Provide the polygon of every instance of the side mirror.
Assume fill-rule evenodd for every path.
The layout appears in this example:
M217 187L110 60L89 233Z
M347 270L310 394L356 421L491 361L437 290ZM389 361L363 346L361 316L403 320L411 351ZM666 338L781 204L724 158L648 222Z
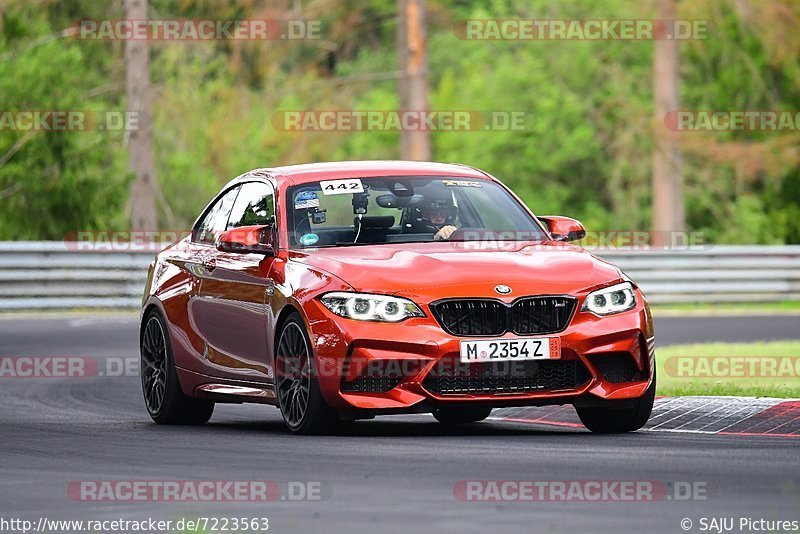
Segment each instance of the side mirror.
M554 241L568 242L582 240L586 235L586 231L582 223L572 218L560 216L543 216L537 218L546 225Z
M272 230L272 226L258 225L254 226L244 226L232 229L224 232L219 235L216 240L216 248L221 251L225 252L240 253L249 253L262 254L268 256L274 256L274 247L271 242Z

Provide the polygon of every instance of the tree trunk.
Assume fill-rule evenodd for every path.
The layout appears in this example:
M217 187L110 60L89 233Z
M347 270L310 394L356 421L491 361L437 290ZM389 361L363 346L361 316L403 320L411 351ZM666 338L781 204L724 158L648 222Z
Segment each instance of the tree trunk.
M398 0L398 63L401 71L398 83L398 90L401 111L409 111L417 113L428 111L427 60L426 9L425 0ZM422 129L405 131L401 129L401 159L426 161L431 159L430 132Z
M126 86L128 111L138 114L138 126L130 131L128 146L129 156L129 167L135 176L130 188L129 203L132 230L157 230L157 218L152 139L152 98L150 88L148 40L127 40L125 44L126 76ZM142 20L148 18L148 0L124 0L126 20Z
M664 125L664 118L667 113L678 109L679 104L678 91L678 42L674 39L667 39L663 37L654 41L654 142L652 188L652 224L653 234L652 245L657 247L666 246L670 243L672 232L683 232L685 228L685 221L683 197L683 185L681 155L675 134L667 131ZM677 19L677 0L657 0L657 20L669 22Z

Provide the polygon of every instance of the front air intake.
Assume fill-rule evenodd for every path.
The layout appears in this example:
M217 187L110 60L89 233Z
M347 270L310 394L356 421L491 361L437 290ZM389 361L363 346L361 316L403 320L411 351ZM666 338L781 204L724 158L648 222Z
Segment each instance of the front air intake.
M562 331L567 327L577 305L577 299L570 296L539 296L521 298L510 304L494 299L450 299L432 303L431 309L435 317L444 330L453 335L462 337L471 336L498 336L510 331L519 335L551 334Z

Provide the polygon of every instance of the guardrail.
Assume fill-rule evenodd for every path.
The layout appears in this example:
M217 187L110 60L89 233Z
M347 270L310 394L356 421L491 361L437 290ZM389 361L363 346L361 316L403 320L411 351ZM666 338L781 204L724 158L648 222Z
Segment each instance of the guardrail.
M618 265L641 286L651 303L769 302L800 299L800 246L715 246L700 250L619 250L593 251L597 255ZM62 242L0 242L0 310L98 308L137 308L140 303L148 265L154 256L154 252L118 252L78 251L76 246Z

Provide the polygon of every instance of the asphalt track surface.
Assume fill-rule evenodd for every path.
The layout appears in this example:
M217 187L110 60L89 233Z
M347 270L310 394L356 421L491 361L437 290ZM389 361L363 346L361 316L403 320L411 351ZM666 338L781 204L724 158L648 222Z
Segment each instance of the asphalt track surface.
M0 378L0 518L55 519L168 519L208 517L268 517L271 532L679 532L684 517L694 522L689 532L700 532L701 518L725 517L738 518L800 520L800 440L787 438L644 432L618 436L594 435L579 429L496 421L489 421L462 428L443 427L427 416L393 416L357 423L344 436L298 437L287 434L276 408L253 405L218 406L210 424L200 428L156 426L146 416L137 376L87 378ZM0 356L87 355L103 360L137 357L136 317L126 315L0 316ZM322 500L254 502L89 502L73 500L67 491L70 482L88 480L188 480L260 480L320 483ZM681 500L662 497L653 502L464 502L453 489L463 480L612 481L654 481L673 496L673 489L691 482L701 489L697 499ZM745 341L800 338L798 316L766 317L656 318L658 345L710 341Z

